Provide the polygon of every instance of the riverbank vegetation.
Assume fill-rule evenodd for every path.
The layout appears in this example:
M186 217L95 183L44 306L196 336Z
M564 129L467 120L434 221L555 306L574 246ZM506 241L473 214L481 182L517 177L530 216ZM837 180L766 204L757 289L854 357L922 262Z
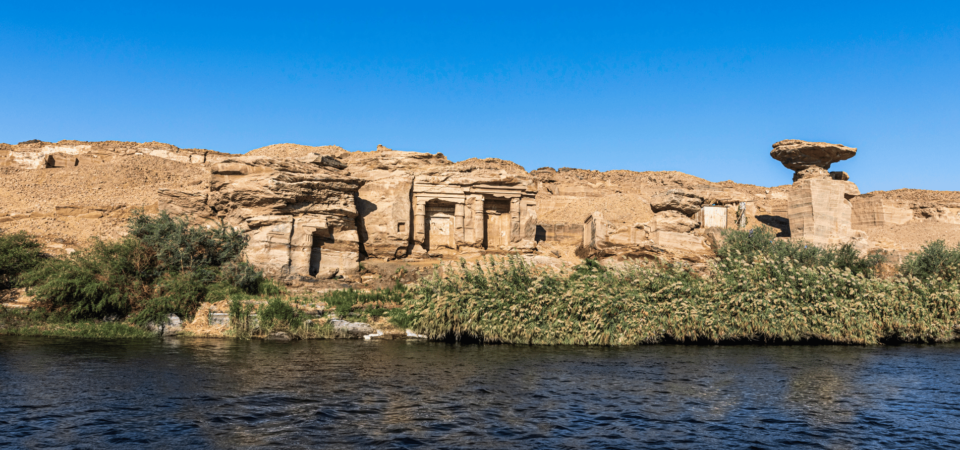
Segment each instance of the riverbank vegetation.
M127 237L111 242L96 240L88 248L63 257L43 257L37 240L24 234L3 235L0 239L0 282L25 287L33 299L32 305L47 313L46 323L68 324L115 323L133 325L142 328L151 323L163 323L171 313L185 319L192 317L201 303L219 301L234 295L279 295L280 288L241 258L248 239L233 228L191 226L185 220L162 213L153 217L137 211L129 220ZM37 327L7 325L0 332L7 334L26 334ZM19 324L27 323L30 316L21 317L3 313Z
M906 260L899 275L891 277L878 276L883 255L862 256L850 245L829 250L775 239L772 233L762 230L749 232L727 231L718 262L705 274L693 272L688 265L628 262L608 268L592 260L561 273L530 265L519 258L490 260L480 265L461 264L420 282L405 299L404 316L413 329L435 339L467 339L488 342L535 344L628 345L664 342L823 342L853 344L874 344L886 341L943 342L955 339L960 316L959 248L950 249L936 241Z
M195 227L171 216L134 214L126 237L118 242L95 242L88 248L65 257L46 257L37 241L24 233L0 235L0 281L4 287L23 286L33 298L32 310L0 310L0 334L78 337L147 337L146 324L161 322L171 313L191 322L201 304L221 304L232 324L226 335L242 338L263 337L282 331L299 338L337 337L326 316L357 322L389 322L400 330L409 328L435 339L473 340L492 343L605 345L628 345L665 342L822 342L852 344L873 344L892 341L939 342L955 340L960 317L960 250L935 241L905 259L899 268L890 268L882 254L864 256L852 245L826 249L783 240L764 230L726 232L715 263L695 269L689 265L630 261L608 265L589 260L575 267L559 271L527 263L519 256L448 266L413 284L370 292L347 290L308 295L290 295L242 259L246 238L232 229Z
M61 315L40 309L14 308L0 308L0 335L31 336L100 339L123 339L156 337L157 333L132 323L124 321L108 321L97 319L91 319L73 320Z

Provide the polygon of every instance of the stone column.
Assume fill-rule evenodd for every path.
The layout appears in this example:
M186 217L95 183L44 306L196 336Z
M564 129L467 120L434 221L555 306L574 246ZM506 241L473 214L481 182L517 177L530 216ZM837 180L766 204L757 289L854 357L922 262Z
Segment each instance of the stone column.
M520 198L513 198L510 202L510 228L508 242L513 243L519 242L522 238L520 223Z
M454 223L453 226L454 240L458 248L465 243L464 213L464 203L455 203Z
M474 196L473 212L474 234L473 245L478 246L478 247L483 245L483 237L486 224L484 218L484 199L482 195Z
M417 199L414 211L414 219L413 238L415 245L414 252L418 248L423 252L423 245L425 242L426 229L425 231L425 200Z

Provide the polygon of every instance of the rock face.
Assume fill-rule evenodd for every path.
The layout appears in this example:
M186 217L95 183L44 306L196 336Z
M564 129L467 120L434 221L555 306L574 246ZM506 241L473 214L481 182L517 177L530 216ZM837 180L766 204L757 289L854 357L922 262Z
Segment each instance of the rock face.
M440 154L395 151L381 146L374 152L347 152L334 147L343 160L314 152L294 159L259 156L235 157L211 166L210 191L188 192L167 189L160 192L160 209L192 217L195 222L220 222L233 226L250 235L247 258L269 275L293 281L306 277L329 278L336 276L356 277L362 257L393 259L409 256L434 256L486 250L530 250L536 248L536 181L522 170L507 170L511 167L500 160L470 160L454 164Z
M784 140L773 144L772 157L796 172L794 176L794 186L790 193L787 212L791 237L804 240L816 245L833 245L849 243L866 237L864 233L853 230L852 225L853 208L850 200L861 194L856 185L848 180L849 176L844 172L829 172L830 164L856 156L857 149L835 144L794 140Z
M181 149L173 145L154 142L141 143L113 141L95 142L73 141L63 141L51 143L34 140L21 143L16 145L0 144L0 167L12 167L30 169L59 168L110 162L124 156L147 155L184 163L210 163L220 161L232 155L201 149Z
M583 241L577 256L584 257L601 258L610 257L652 259L682 260L690 262L703 262L715 256L703 237L688 233L696 226L696 221L675 211L659 212L652 222L630 225L617 225L606 220L600 212L596 212L587 218L584 224Z
M853 207L852 212L852 228L859 230L871 227L881 227L895 225L902 225L914 219L914 211L902 203L894 200L881 198L857 198L852 203Z
M856 155L857 149L837 144L818 142L810 142L799 140L789 139L774 143L770 156L781 162L785 167L798 172L814 167L822 168L825 173L833 163L851 158Z
M518 165L499 160L468 160L453 164L440 154L397 151L381 146L374 152L357 152L344 157L351 175L365 182L360 190L358 202L362 245L367 256L390 259L411 255L438 255L487 250L521 250L535 248L537 217L536 199L537 182Z
M352 276L359 270L359 237L355 220L358 215L355 198L363 182L343 173L340 164L317 158L279 159L264 157L237 157L212 166L209 192L191 193L167 190L161 192L160 208L175 213L188 214L196 220L222 221L243 231L251 237L246 251L249 261L271 276L280 278Z

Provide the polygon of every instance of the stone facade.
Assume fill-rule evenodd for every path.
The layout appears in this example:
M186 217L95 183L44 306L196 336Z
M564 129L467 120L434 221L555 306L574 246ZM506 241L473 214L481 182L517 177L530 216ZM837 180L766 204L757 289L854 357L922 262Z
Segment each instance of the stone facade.
M534 248L537 220L536 211L535 190L530 190L531 184L519 182L493 184L494 180L460 180L458 184L450 183L446 177L422 176L416 178L413 187L413 255L435 252L440 254L463 251L527 249Z
M270 275L279 278L355 276L364 257L389 259L449 255L467 252L533 250L536 246L536 183L524 173L510 173L485 164L459 167L438 155L395 151L381 147L378 151L345 156L346 163L328 156L313 154L298 158L236 157L211 166L210 189L206 192L161 191L161 210L189 216L197 223L224 223L244 231L250 238L247 253L249 261Z

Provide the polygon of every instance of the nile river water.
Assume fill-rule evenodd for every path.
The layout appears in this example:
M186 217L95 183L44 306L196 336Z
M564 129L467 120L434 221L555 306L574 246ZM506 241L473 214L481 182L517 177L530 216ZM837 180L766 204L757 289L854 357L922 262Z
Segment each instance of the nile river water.
M304 341L289 343L203 339L178 339L135 341L96 341L0 337L0 448L242 448L275 446L282 448L624 448L960 448L960 345L859 347L823 346L651 346L620 348L488 346L402 341Z

